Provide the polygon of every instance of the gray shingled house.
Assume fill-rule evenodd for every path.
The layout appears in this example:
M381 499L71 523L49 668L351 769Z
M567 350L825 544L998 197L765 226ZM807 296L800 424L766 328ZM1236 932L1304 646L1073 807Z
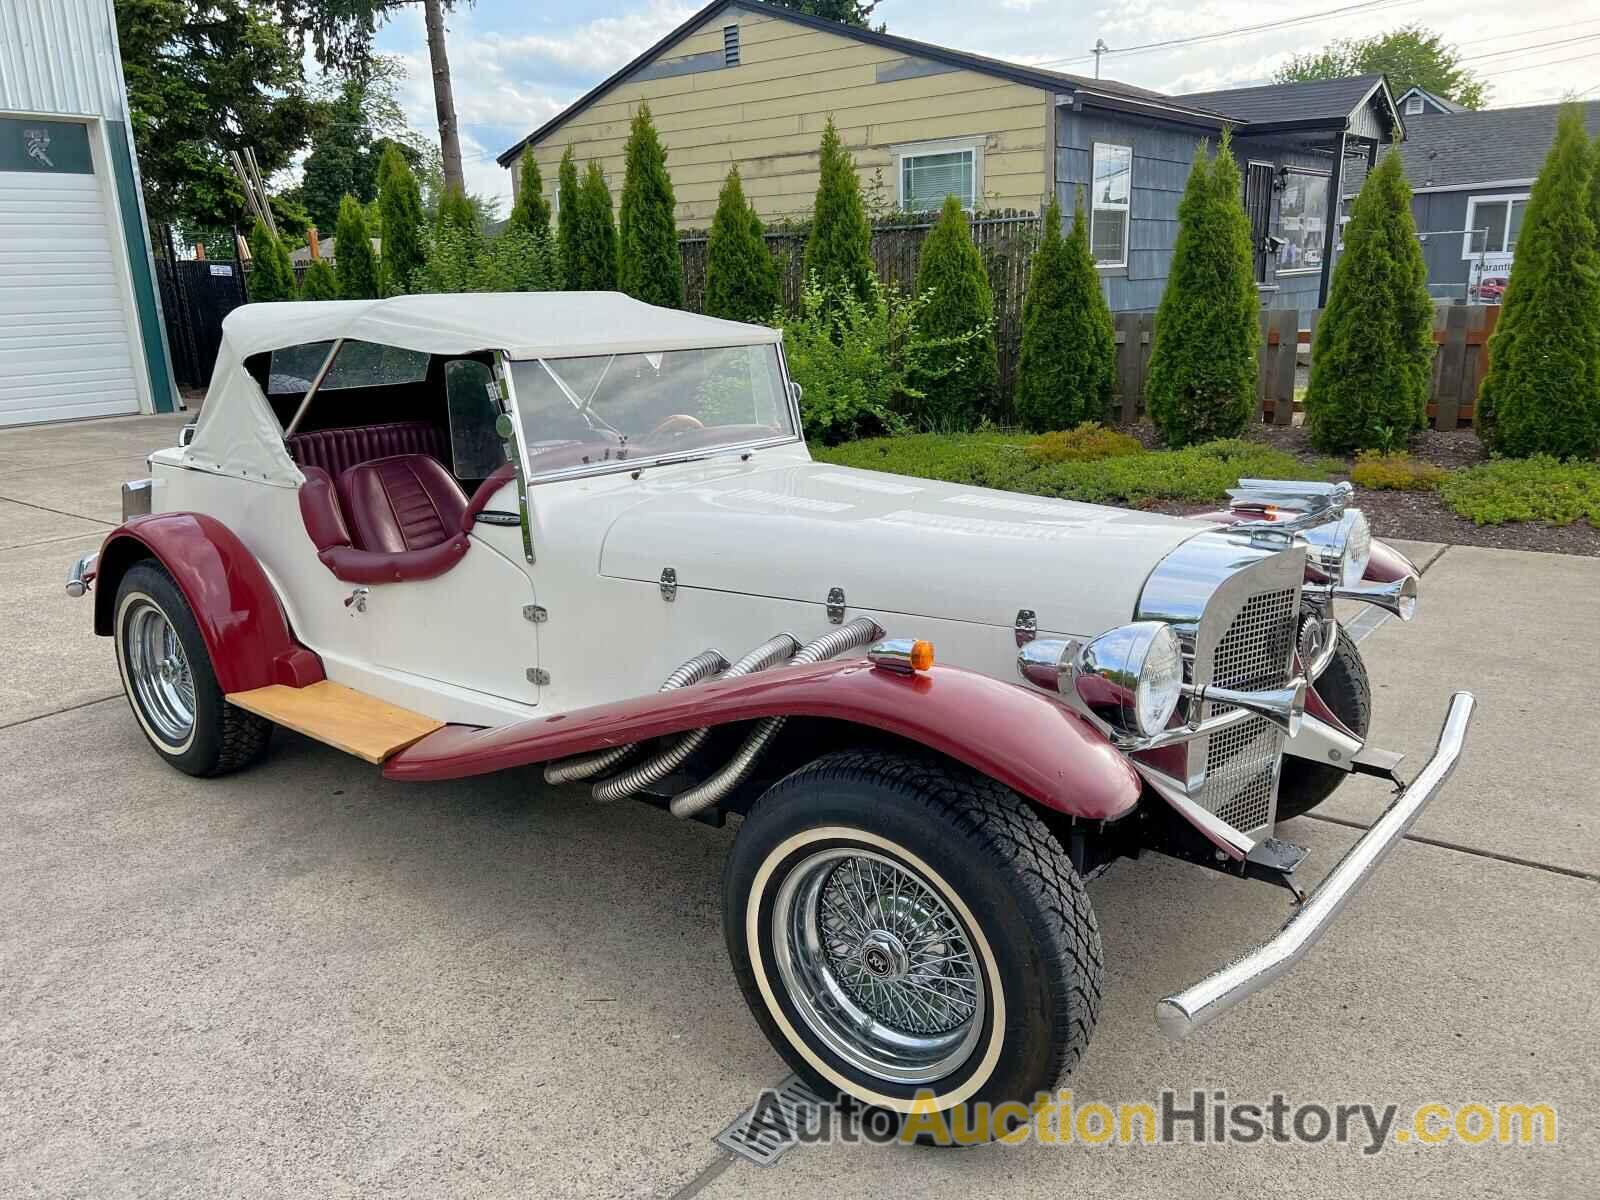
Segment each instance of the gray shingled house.
M1397 148L1413 191L1412 209L1419 235L1423 239L1429 286L1436 299L1497 301L1513 258L1531 187L1552 144L1559 104L1449 112L1431 110L1408 118L1406 141ZM1600 136L1600 100L1585 104L1588 133ZM1366 172L1353 172L1344 189L1347 200L1352 199Z

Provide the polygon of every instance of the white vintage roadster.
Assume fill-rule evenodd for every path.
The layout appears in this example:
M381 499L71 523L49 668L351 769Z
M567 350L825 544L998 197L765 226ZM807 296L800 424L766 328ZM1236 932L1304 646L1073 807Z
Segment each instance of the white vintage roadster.
M600 802L635 797L699 819L743 818L724 878L725 938L748 1005L775 1046L814 1087L900 1112L1022 1100L1051 1089L1086 1050L1101 999L1102 946L1083 878L1147 850L1287 888L1296 907L1278 936L1156 1006L1161 1027L1182 1037L1291 967L1445 782L1463 745L1473 699L1454 696L1434 756L1310 896L1295 881L1303 851L1273 837L1276 820L1316 806L1353 770L1392 777L1400 757L1367 745L1370 699L1360 655L1335 618L1335 600L1365 601L1409 618L1418 586L1409 562L1371 537L1345 486L1243 481L1228 512L1185 520L823 465L808 456L777 331L650 307L613 293L409 297L380 301L245 306L229 315L210 393L181 444L150 455L151 477L124 485L125 522L69 574L69 594L94 590L95 630L110 637L134 715L157 752L181 771L210 776L254 764L278 723L367 758L393 780L453 779L540 762L549 782L583 782Z

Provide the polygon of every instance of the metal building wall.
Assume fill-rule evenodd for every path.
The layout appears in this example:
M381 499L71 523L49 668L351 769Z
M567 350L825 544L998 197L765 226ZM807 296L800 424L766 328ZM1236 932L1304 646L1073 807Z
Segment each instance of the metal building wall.
M94 116L126 121L110 0L0 0L0 109L22 112ZM61 47L73 47L74 53L62 54Z

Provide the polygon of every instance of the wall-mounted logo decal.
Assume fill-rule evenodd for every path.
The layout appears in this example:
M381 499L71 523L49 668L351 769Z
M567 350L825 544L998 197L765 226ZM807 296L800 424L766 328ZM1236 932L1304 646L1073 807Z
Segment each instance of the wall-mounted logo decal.
M29 157L37 160L47 167L54 168L55 164L48 154L51 138L48 130L41 128L25 128L23 132L26 152Z

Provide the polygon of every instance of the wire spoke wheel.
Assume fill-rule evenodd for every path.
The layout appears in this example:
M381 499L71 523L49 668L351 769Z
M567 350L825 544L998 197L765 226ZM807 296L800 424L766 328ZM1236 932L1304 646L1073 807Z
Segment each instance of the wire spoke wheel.
M135 700L153 730L165 741L178 746L188 738L194 726L196 706L194 680L186 654L176 631L162 610L153 603L141 598L135 602L124 618L122 635L124 659Z
M772 941L781 978L806 1024L831 1050L860 1069L883 1080L909 1084L931 1082L949 1074L969 1056L981 1033L987 1000L971 940L949 905L928 882L894 858L861 848L837 847L817 852L797 863L783 880L772 910Z

